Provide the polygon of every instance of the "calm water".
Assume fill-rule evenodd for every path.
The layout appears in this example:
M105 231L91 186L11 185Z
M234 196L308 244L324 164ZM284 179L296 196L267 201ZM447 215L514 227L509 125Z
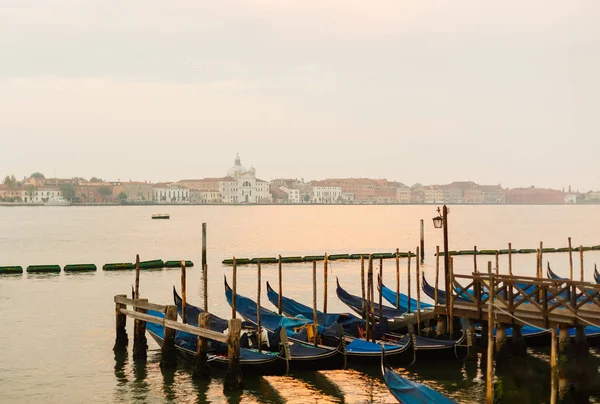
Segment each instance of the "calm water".
M436 213L433 206L214 206L166 207L37 207L0 208L0 265L95 263L99 266L108 262L134 261L137 252L143 260L155 259L172 260L188 259L201 263L201 222L208 222L209 311L226 318L231 312L223 297L223 274L230 275L231 269L221 265L222 258L241 257L376 252L415 249L419 241L419 219L426 219L426 276L434 280L434 245L441 245L441 231L433 229L431 219ZM160 353L151 338L148 363L134 363L130 357L116 359L112 351L114 340L114 294L129 293L134 279L133 272L100 272L88 274L0 276L0 318L2 326L3 348L0 355L0 402L349 402L393 402L376 369L312 372L281 377L247 378L243 394L225 398L220 377L204 384L192 382L191 373L183 364L177 371L163 374L159 367ZM600 206L451 206L450 221L451 249L506 248L509 241L516 248L535 248L542 239L547 247L563 247L570 235L575 245L600 245ZM420 364L399 371L435 387L460 402L482 402L485 388L479 363ZM139 293L151 301L165 304L172 303L171 286L180 284L179 270L143 271ZM359 262L332 262L330 277L328 311L349 311L337 299L333 280L336 275L348 291L360 294ZM308 303L312 295L310 263L284 266L284 294ZM243 266L238 273L238 293L256 297L256 268ZM200 305L202 293L199 266L188 271L188 300ZM517 255L513 256L514 272L526 275L535 274L535 255ZM545 254L558 274L568 274L567 254ZM586 252L584 266L587 279L591 279L594 261L600 262L600 252ZM469 273L473 268L472 256L455 259L455 272ZM277 284L276 266L263 266L263 280ZM384 264L384 282L394 283L396 266L391 262ZM170 212L171 220L151 221L151 213ZM479 268L484 268L489 257L480 257ZM507 271L506 257L501 257L501 271ZM322 286L319 282L319 307L323 299ZM128 320L128 334L133 336L132 321ZM544 363L548 358L542 354L536 360ZM574 272L579 273L578 255ZM405 273L401 279L405 290Z

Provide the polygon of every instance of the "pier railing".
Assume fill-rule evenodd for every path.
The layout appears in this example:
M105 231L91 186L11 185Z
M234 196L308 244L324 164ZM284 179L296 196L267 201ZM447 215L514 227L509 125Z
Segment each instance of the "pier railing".
M490 296L494 297L493 305L500 310L495 315L506 317L503 322L511 323L519 319L543 328L548 328L549 323L575 325L600 325L600 285L566 279L546 279L531 277L474 272L470 275L452 274L451 279L452 289L448 296L450 303L448 307L451 311L450 315L461 316L483 320L488 306ZM437 306L436 311L445 313L447 307Z

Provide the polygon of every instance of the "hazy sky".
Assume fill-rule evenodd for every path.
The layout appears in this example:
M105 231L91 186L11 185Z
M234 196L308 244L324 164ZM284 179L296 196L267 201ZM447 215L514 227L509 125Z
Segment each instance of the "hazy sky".
M600 77L600 1L569 0L325 1L256 0L252 1L60 0L0 0L0 174L13 173L19 178L38 170L51 177L96 176L111 180L171 180L225 175L239 151L244 166L255 165L259 178L294 177L309 179L346 176L383 177L411 184L468 180L514 187L530 185L600 189Z

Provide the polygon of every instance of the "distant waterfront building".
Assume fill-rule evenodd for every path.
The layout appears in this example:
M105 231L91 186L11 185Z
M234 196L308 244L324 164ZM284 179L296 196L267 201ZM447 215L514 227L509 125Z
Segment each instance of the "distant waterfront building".
M327 181L323 181L319 182L313 181L312 185L312 191L311 202L316 203L337 203L341 201L342 192L342 188L337 186L329 186Z
M596 201L600 200L600 191L588 191L584 196L584 200L589 201Z
M464 189L463 194L463 202L467 204L482 204L484 200L483 191L479 186L474 186L469 188Z
M121 192L126 193L128 202L149 202L153 200L153 184L145 182L134 182L130 181L120 183L119 188L114 191L113 194L117 199ZM117 195L114 194L118 191Z
M5 184L0 184L0 200L6 202L29 202L28 198L27 193L23 188L19 187L10 187Z
M153 186L153 199L155 203L189 203L189 189L177 183L159 183L154 185Z
M529 188L518 188L505 190L507 203L520 204L565 204L564 192L557 190L531 187Z
M564 195L564 202L567 204L576 204L577 202L577 194L571 193L569 193Z
M354 201L354 194L351 192L342 192L341 197L342 201L346 203L353 203Z
M293 189L283 186L279 188L280 190L287 194L287 199L288 203L300 203L300 190L298 189Z
M424 192L423 199L424 197L423 203L430 204L440 203L444 203L444 191L441 187L436 185L428 186L423 187L423 194Z
M271 201L271 196L269 190L269 185L266 181L256 178L256 170L252 166L247 170L241 165L241 161L239 155L237 155L233 166L227 171L227 177L223 178L219 183L219 190L222 196L223 203L262 203Z
M62 194L61 190L57 187L39 187L31 192L31 197L29 201L31 203L46 203L46 202L58 200L62 198Z
M371 203L376 201L376 187L387 186L387 180L377 180L365 178L343 178L335 179L329 178L318 182L322 186L340 187L342 192L351 192L354 196L354 201L360 203Z

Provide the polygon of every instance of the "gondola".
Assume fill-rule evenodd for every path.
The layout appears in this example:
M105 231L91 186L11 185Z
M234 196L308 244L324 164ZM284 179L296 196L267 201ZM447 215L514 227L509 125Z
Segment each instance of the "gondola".
M383 298L393 305L396 305L396 299L398 294L387 287L381 283L381 290ZM409 305L409 299L407 295L400 293L398 301L399 299L400 308L407 309ZM410 307L411 311L416 311L418 306L417 300L411 297L410 302ZM433 305L425 302L421 302L421 309L426 308L433 307Z
M343 340L346 344L346 357L349 362L368 365L378 365L381 347L380 343L371 342L345 335ZM412 340L407 336L393 342L387 342L383 343L388 351L391 362L400 366L406 366L412 364L415 358ZM314 323L305 318L289 318L267 310L261 307L261 323L266 327L273 327L274 323L288 330L288 336L296 328L305 327ZM236 311L248 321L256 321L256 303L250 299L236 293ZM338 324L334 322L327 327L319 325L317 333L325 345L330 345L334 341L335 346L339 345L338 330ZM231 305L232 301L232 291L225 279L225 290L227 302ZM291 339L297 338L292 334ZM267 289L271 288L267 283Z
M595 263L594 275L594 279L597 284L600 284L600 273L598 272L596 264Z
M340 286L339 279L336 278L337 287L336 292L338 298L356 313L361 316L362 314L363 307L366 307L366 300L354 295L352 295L347 292ZM398 309L381 304L382 311L382 315L384 318L391 319L401 316L407 312L407 310L403 308ZM379 303L373 302L373 306L375 317L378 321L379 318L380 308Z
M284 347L280 346L279 352L260 352L252 349L240 348L240 364L242 372L247 375L282 375L288 372L289 366ZM181 331L176 331L175 342L175 347L179 353L189 360L197 356L197 336ZM227 345L213 341L209 341L209 348L207 354L207 360L212 366L216 366L224 369L228 369L229 363L227 356ZM155 323L146 322L146 329L159 346L163 347L164 339L164 327ZM164 318L164 314L160 312L149 310L148 314L158 317Z
M342 369L346 367L345 349L343 341L340 341L337 347L315 347L295 338L289 338L290 358L290 369L295 370L325 370ZM282 327L268 328L274 323L268 323L262 324L262 329L267 331L269 344L271 347L279 342L279 333ZM202 313L203 310L186 302L186 315L187 323L193 325L197 325L198 314ZM222 332L228 327L228 321L211 314L210 318L211 322L210 325L212 330ZM256 319L256 305L254 305L254 316L249 315L244 316L246 328L251 328L256 331L257 320ZM182 312L182 300L174 288L174 300L180 316ZM236 302L243 300L243 296L237 295Z
M414 341L417 360L438 360L445 359L449 360L458 359L464 359L467 355L468 351L465 342L467 336L463 333L458 340L445 340L415 336ZM341 300L355 311L360 314L362 310L363 299L349 293L342 288L337 279L337 286L336 293ZM400 317L404 311L394 309L387 306L383 306L384 317L390 316ZM379 309L379 304L374 304L374 309L376 315ZM367 301L364 301L365 306Z
M552 270L549 263L547 265L547 276L549 279L558 280L567 280L567 278L561 277L559 276L553 271Z
M381 349L381 371L386 385L393 396L397 399L399 403L406 404L456 404L456 402L425 385L411 381L399 375L390 368L387 363L385 349Z

